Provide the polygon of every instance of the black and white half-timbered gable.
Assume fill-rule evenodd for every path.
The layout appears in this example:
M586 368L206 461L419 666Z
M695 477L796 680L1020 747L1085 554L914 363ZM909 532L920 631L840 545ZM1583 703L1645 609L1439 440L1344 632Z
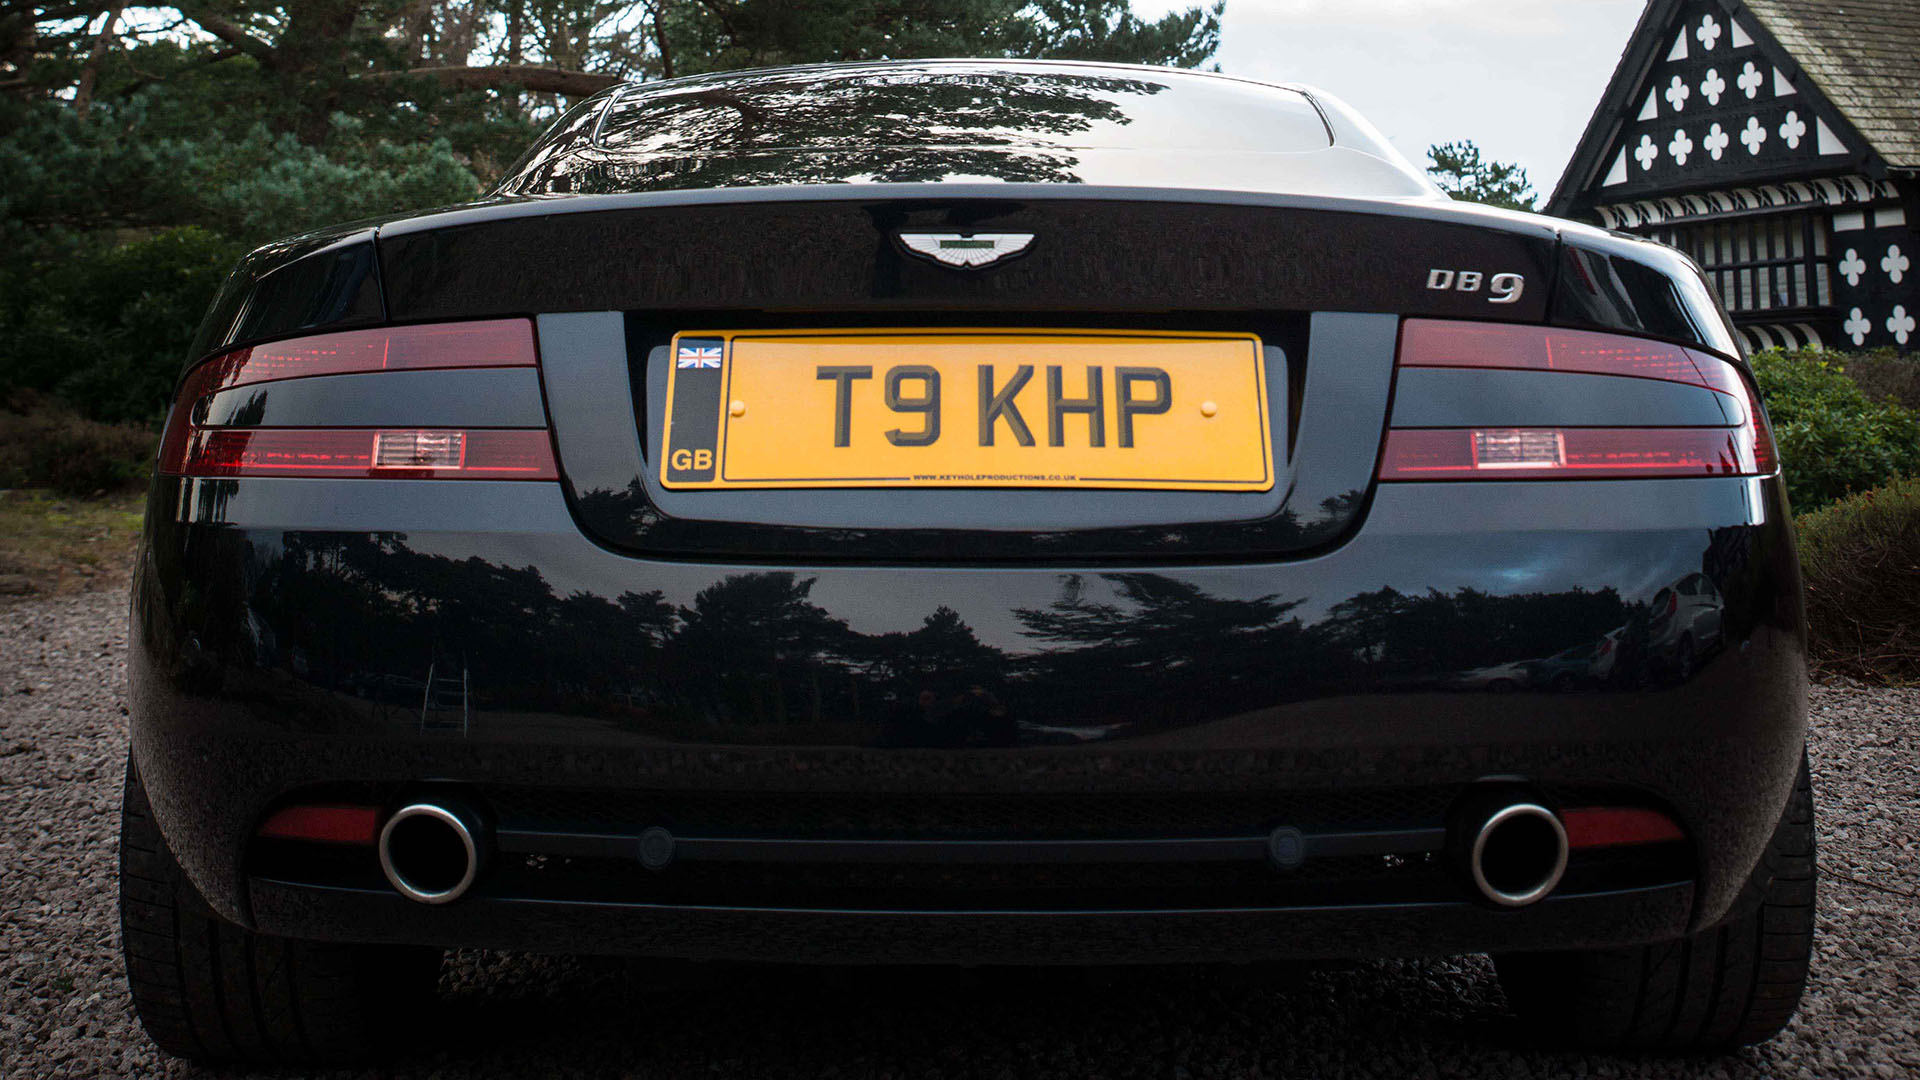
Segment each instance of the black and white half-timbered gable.
M1659 240L1686 251L1705 269L1751 349L1818 344L1839 348L1893 347L1920 351L1920 54L1920 0L1651 0L1547 210Z

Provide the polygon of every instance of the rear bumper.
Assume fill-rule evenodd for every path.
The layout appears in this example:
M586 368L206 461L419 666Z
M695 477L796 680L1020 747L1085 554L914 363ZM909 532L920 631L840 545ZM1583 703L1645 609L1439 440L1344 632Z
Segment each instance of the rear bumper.
M1377 955L1602 945L1666 938L1724 917L1785 806L1805 732L1804 640L1797 569L1776 481L1734 480L1382 486L1357 536L1320 557L1269 564L1101 567L732 566L627 558L583 539L557 488L537 484L263 480L161 483L136 586L131 671L135 754L164 832L196 885L226 917L286 936L762 959L1073 961ZM1495 912L1458 897L1141 908L973 909L964 890L904 910L862 906L647 902L480 894L424 909L379 889L292 882L249 865L250 836L275 802L307 789L397 792L420 782L726 800L731 794L985 799L1239 796L1295 804L1302 793L1389 792L1469 784L1492 777L1520 778L1549 790L1602 786L1629 790L1670 812L1691 838L1691 879L1552 899L1519 912ZM1713 578L1725 605L1683 669L1633 628L1658 590L1700 572ZM1552 656L1624 626L1630 647L1584 676L1495 689L1466 673Z
M1601 895L1553 898L1523 912L1494 911L1465 902L1269 909L999 912L726 908L607 903L556 904L478 897L442 908L424 908L390 893L302 887L262 880L249 893L259 930L309 938L318 932L364 941L570 953L587 952L714 960L854 964L1055 964L1229 962L1286 959L1349 959L1608 946L1670 939L1684 932L1694 903L1693 888L1680 883Z

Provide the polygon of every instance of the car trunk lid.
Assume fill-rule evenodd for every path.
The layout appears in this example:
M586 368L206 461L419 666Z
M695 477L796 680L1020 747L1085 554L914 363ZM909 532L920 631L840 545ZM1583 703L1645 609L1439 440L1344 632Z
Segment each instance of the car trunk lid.
M598 540L626 550L663 555L791 560L1117 560L1271 557L1319 550L1349 533L1363 515L1390 399L1399 318L1410 315L1543 322L1556 239L1548 226L1412 203L1015 185L966 187L949 184L708 192L573 198L436 215L381 232L382 267L391 316L401 321L538 314L543 374L566 483L583 527ZM1270 475L1258 490L1121 490L1094 487L974 486L969 478L917 485L685 486L665 464L674 374L719 347L731 365L735 336L884 332L1103 336L1138 343L1154 336L1255 340L1259 406L1270 446ZM904 237L1032 236L1018 256L968 268L923 257ZM891 388L909 405L929 384L909 380ZM823 375L817 395L829 410L837 386ZM826 432L829 412L794 416ZM1116 411L1115 371L1107 371L1108 413ZM952 405L972 410L970 381ZM916 433L926 421L907 414L902 431ZM970 377L971 367L948 373L950 387ZM996 388L1022 361L1011 353ZM1033 377L1036 394L1046 377L1043 357ZM1074 374L1071 396L1091 387Z

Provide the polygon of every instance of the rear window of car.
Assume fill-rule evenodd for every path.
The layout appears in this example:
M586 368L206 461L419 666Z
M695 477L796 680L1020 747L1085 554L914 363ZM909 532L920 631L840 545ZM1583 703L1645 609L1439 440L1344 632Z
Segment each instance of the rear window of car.
M901 67L799 69L631 90L614 100L600 122L596 143L603 149L636 156L860 151L869 148L1030 148L1057 151L1104 150L1302 152L1331 146L1330 132L1312 102L1298 91L1229 79L1132 69L1033 65L982 67L943 64Z

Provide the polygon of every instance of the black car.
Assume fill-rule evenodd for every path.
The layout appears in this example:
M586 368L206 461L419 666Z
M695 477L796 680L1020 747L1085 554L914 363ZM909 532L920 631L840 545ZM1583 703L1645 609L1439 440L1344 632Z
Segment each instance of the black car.
M1695 266L1668 248L1551 219L1449 202L1360 118L1318 91L1178 71L1094 64L950 61L793 68L618 87L568 111L482 203L318 232L260 248L234 271L201 328L162 442L132 606L132 744L122 841L125 944L134 1003L160 1046L200 1060L309 1060L363 1049L433 983L442 949L472 947L779 962L962 964L1221 962L1486 952L1532 1026L1584 1044L1688 1051L1765 1040L1793 1013L1808 969L1814 885L1801 583L1770 433L1728 321ZM1672 662L1671 586L1699 578L1715 598L1715 647ZM1591 649L1605 670L1544 682L1525 674Z

